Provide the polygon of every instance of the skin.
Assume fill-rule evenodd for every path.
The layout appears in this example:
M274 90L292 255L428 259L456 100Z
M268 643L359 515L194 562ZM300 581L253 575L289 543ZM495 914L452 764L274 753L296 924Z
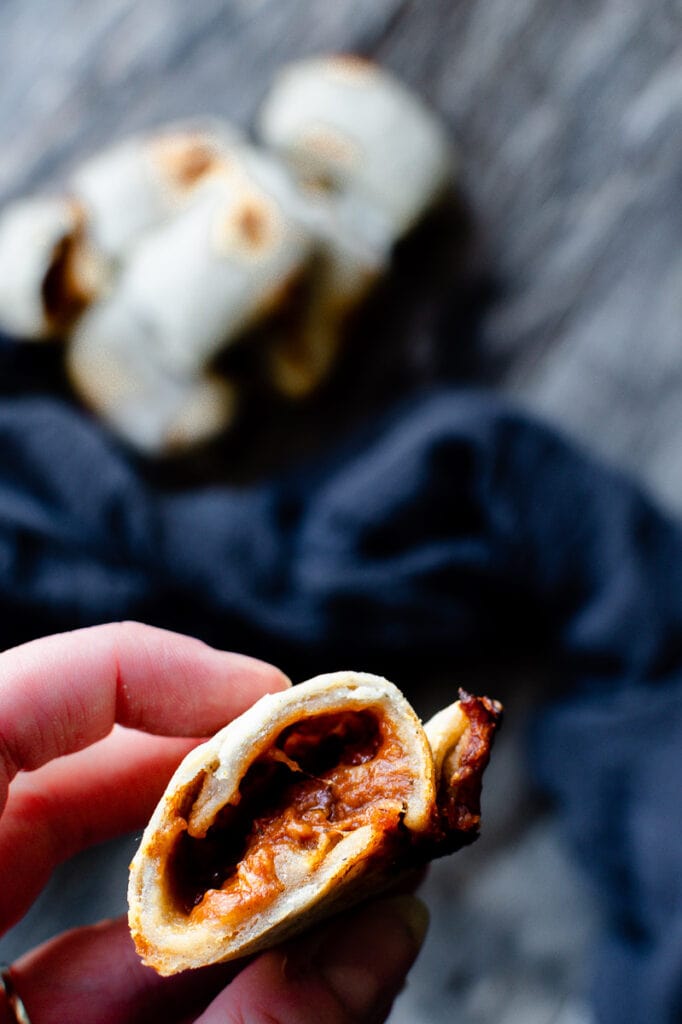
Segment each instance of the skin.
M191 638L135 623L116 623L44 638L0 654L0 878L12 879L12 885L0 886L0 931L5 931L24 915L57 864L86 846L144 826L180 759L202 738L216 731L265 693L287 688L289 681L277 668L240 655L217 651ZM401 894L341 916L309 935L238 965L221 965L163 980L139 962L124 919L67 932L24 956L13 965L12 976L33 1024L62 1024L67 1020L161 1024L345 1024L384 1021L423 940L427 922L425 908L412 896ZM0 1024L12 1020L0 997Z

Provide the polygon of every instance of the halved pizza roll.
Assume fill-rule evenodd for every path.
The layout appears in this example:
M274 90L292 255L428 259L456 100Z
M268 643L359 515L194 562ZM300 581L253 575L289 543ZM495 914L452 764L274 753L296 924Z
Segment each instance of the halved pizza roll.
M502 708L496 702L460 692L460 701L438 713L424 728L399 689L382 678L364 673L342 672L320 676L282 693L265 696L206 743L193 750L177 769L151 819L131 866L129 889L129 925L138 951L144 962L164 975L238 957L264 949L324 917L394 883L400 874L471 842L479 833L481 780Z

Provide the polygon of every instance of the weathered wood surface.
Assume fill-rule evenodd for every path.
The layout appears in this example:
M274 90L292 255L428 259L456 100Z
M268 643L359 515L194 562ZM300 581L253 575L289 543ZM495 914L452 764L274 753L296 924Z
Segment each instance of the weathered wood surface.
M247 126L276 66L295 55L331 49L354 49L377 56L428 97L447 119L460 148L460 180L479 232L478 268L489 286L472 291L476 323L474 377L494 381L525 404L567 427L599 452L633 470L677 510L682 509L682 202L682 10L677 0L514 0L421 0L230 0L148 0L143 5L130 0L5 0L0 7L0 201L29 189L56 187L70 165L106 140L171 118L206 112L223 114ZM448 345L470 345L470 339L454 334Z
M467 380L490 383L568 430L594 451L633 471L676 511L682 510L682 10L679 0L339 0L49 0L3 0L0 11L0 202L28 190L56 188L72 164L106 141L139 128L196 113L224 114L247 126L276 66L297 55L327 50L355 50L378 57L427 97L448 121L460 152L459 180L475 226L456 283L455 315L437 337L443 375L466 369ZM580 950L594 923L550 833L541 829L521 837L504 830L490 839L452 868L439 867L430 881L437 933L420 973L396 1009L394 1021L427 1024L456 1019L462 1024L493 1020L498 1024L579 1024ZM499 759L508 794L520 766L512 745ZM47 897L42 918L56 923Z

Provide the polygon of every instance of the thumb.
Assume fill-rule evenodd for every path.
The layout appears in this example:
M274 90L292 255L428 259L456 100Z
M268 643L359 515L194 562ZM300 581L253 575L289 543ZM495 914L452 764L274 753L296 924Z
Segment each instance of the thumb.
M386 1019L395 998L404 985L406 975L420 949L428 924L428 913L422 902L412 896L400 896L367 905L360 910L336 919L309 937L258 957L215 999L198 1019L196 1024L349 1024L375 1024Z

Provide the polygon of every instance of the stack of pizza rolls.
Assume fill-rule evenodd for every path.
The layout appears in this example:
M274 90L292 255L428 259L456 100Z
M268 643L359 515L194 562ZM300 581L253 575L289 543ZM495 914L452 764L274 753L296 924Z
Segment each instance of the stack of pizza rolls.
M70 380L80 399L136 450L154 456L186 450L228 429L238 415L242 398L239 378L231 376L223 354L233 346L252 343L263 347L258 369L273 392L292 400L310 395L328 375L342 345L348 319L390 269L394 247L419 224L447 192L453 174L453 154L444 126L424 104L386 71L365 60L349 56L326 56L297 62L282 71L264 101L255 125L255 143L229 124L214 120L175 124L115 144L78 167L61 195L17 200L0 214L0 328L21 340L61 340Z
M215 736L191 752L176 771L149 822L131 866L129 889L129 923L137 950L145 962L163 975L239 957L265 948L366 897L395 885L434 857L452 853L478 838L482 779L502 710L498 702L460 692L459 699L423 725L397 686L378 676L358 672L338 672L317 677L278 694L265 696Z

